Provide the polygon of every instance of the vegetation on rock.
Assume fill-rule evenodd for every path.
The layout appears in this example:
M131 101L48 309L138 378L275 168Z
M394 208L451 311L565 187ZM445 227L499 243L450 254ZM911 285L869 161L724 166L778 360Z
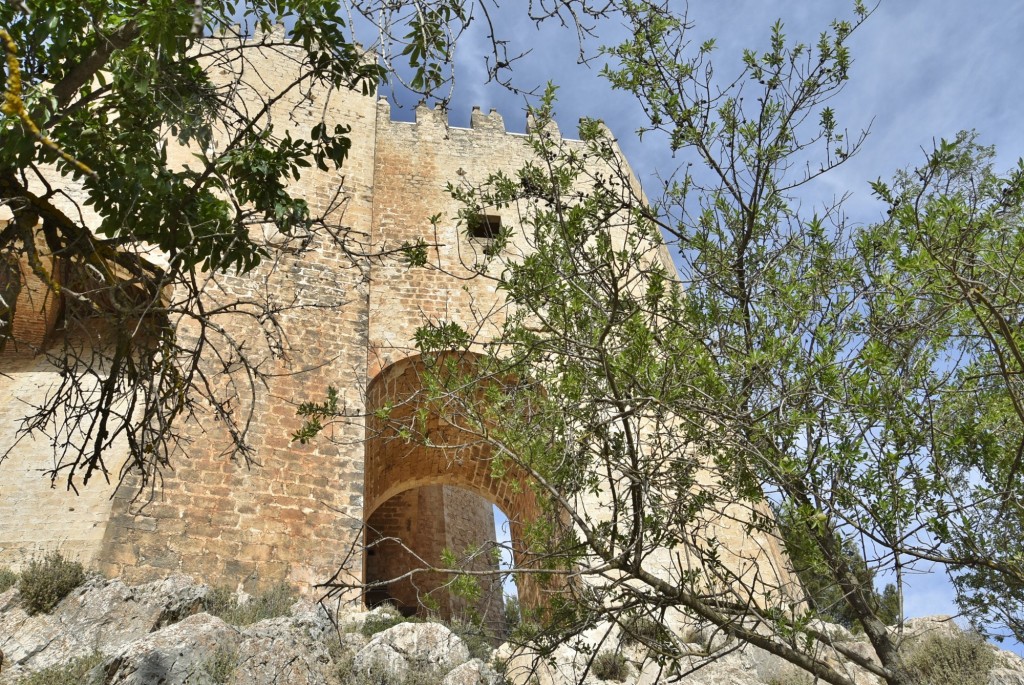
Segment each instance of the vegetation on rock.
M9 568L5 566L0 566L0 593L4 592L17 584L18 580L18 574L14 572Z
M931 685L988 685L989 674L995 663L995 650L985 642L982 636L975 632L962 633L958 630L952 631L945 630L941 632L923 634L913 639L909 647L906 659L908 671L913 683L927 683Z
M223 587L218 587L211 590L204 600L204 609L212 615L220 617L227 623L237 626L246 626L267 619L289 615L292 606L297 598L295 590L287 583L279 583L258 594L243 599L230 589Z
M96 653L88 656L73 660L67 663L51 666L20 678L16 681L16 685L90 685L87 676L91 670L100 664L104 658L103 654Z
M602 651L596 655L591 666L591 671L595 677L601 680L623 682L630 676L630 669L627 659L621 654L614 651Z
M23 605L29 614L45 613L51 610L73 590L81 585L86 578L83 566L80 562L67 559L59 552L55 551L47 554L42 560L36 559L31 560L18 579L19 595Z

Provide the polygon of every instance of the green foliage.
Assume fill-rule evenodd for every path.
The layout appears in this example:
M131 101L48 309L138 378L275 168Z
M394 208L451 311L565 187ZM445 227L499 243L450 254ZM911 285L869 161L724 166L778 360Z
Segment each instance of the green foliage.
M443 352L451 350L467 350L471 342L470 334L458 323L450 321L438 321L419 328L415 334L415 341L417 348L424 354Z
M504 595L504 601L503 608L506 630L510 632L515 630L522 620L522 616L521 607L518 595Z
M837 582L835 569L830 566L819 546L815 543L809 527L812 517L789 508L776 508L776 518L787 554L800 580L808 602L821 618L857 632L862 630L856 611L844 600L844 592ZM885 625L894 625L901 617L898 594L894 585L889 584L879 594L874 583L875 572L870 569L852 540L837 541L837 548L842 550L842 563L852 570L852 576L873 608L878 619Z
M591 671L594 676L601 680L623 682L629 677L630 669L628 662L624 656L617 652L611 651L602 651L596 655L591 666Z
M14 118L4 119L0 157L19 168L56 161L64 174L81 178L93 207L101 217L100 233L112 239L146 240L174 256L182 266L246 270L258 263L263 251L251 241L235 208L218 197L227 191L287 234L309 225L308 207L286 190L286 182L314 163L321 167L341 164L349 149L348 128L316 126L308 138L277 131L266 121L256 117L249 126L229 126L234 143L212 154L202 153L204 173L177 169L169 164L162 138L171 133L181 145L209 151L216 123L228 121L228 105L192 53L201 47L202 30L231 32L239 18L265 32L288 16L295 24L284 40L306 54L304 81L342 88L356 88L372 92L384 74L380 66L366 61L347 39L340 6L335 0L244 4L240 14L224 3L203 3L198 34L193 27L193 6L186 3L127 2L114 8L108 2L41 3L28 0L25 14L11 3L0 9L0 21L23 51L21 68L26 108L57 147L92 170L91 175L55 156ZM98 59L93 53L98 35L107 36L109 52ZM81 74L68 66L83 63L91 70Z
M26 425L52 436L73 425L86 440L54 437L56 461L51 477L65 477L71 490L107 473L103 456L116 436L131 449L127 472L142 474L140 488L169 464L179 436L175 421L205 401L232 440L232 457L249 460L253 446L246 441L253 395L267 381L261 360L288 354L279 318L284 307L270 298L246 298L206 309L198 303L216 280L251 271L269 256L300 252L314 240L333 242L346 252L349 227L337 224L334 203L308 203L300 179L314 169L331 171L344 165L352 144L348 124L289 116L295 97L308 104L339 91L371 95L404 58L413 71L412 84L426 97L447 82L454 41L471 19L460 0L444 0L423 11L401 2L374 12L386 57L378 63L356 43L341 0L222 1L132 0L28 0L0 4L0 26L10 37L1 50L4 117L0 117L0 203L13 209L14 222L0 234L0 252L15 260L25 257L52 297L61 297L64 330L101 325L108 333L105 348L83 356L72 345L50 356L66 380L42 401ZM322 429L324 417L314 411L293 439L308 442ZM243 342L232 337L239 320L249 318L259 333ZM50 273L36 252L60 255L60 273ZM283 66L274 79L261 78L261 63L268 58ZM198 337L177 335L180 317L197 324ZM225 396L218 376L229 370L239 381ZM426 263L424 246L409 249L410 263ZM11 312L0 309L0 328Z
M204 610L209 614L220 617L227 623L237 626L246 626L267 619L290 615L291 606L297 601L294 589L286 583L280 583L256 595L250 597L242 603L233 591L225 587L212 588L204 600Z
M903 617L898 589L894 583L887 583L880 594L875 601L877 605L877 615L880 621L890 626L896 625L903 620Z
M323 422L337 417L339 394L336 388L329 385L324 403L302 402L297 411L298 416L305 418L303 426L292 434L292 440L297 441L301 444L306 444L317 436L323 429Z
M446 624L449 629L465 643L469 651L471 658L480 659L484 661L489 661L495 646L494 640L496 636L489 634L481 620L471 621L454 619Z
M859 246L876 282L889 285L877 298L880 324L888 331L892 357L875 349L874 358L893 360L885 366L891 374L909 359L926 368L919 373L935 411L924 425L914 425L909 414L894 434L910 447L926 446L934 461L912 461L906 488L913 504L942 496L925 518L933 535L943 545L960 604L979 624L1006 626L1020 640L1024 603L1024 574L1017 541L1024 526L1024 510L1010 503L1021 495L1021 427L1024 423L1021 379L1024 368L1024 343L1019 326L1024 304L1018 287L1024 244L1024 161L1002 175L992 169L993 150L979 144L975 132L962 132L952 140L941 140L921 167L898 174L890 184L876 182L872 188L888 206L888 220L866 233ZM915 340L912 331L929 325L928 341ZM908 297L906 287L927 294L923 297Z
M401 623L410 622L422 622L423 619L416 617L405 617L394 610L387 610L383 609L377 612L367 615L360 630L363 635L367 637L371 637L376 634Z
M24 676L17 680L15 685L93 685L101 680L88 678L89 672L104 661L104 656L98 652L85 657L73 660L67 663L54 665L28 675Z
M855 155L865 134L851 134L831 101L852 75L849 40L869 14L861 2L813 41L794 39L776 22L761 48L743 51L738 74L711 64L715 42L695 40L689 20L660 3L623 3L630 36L607 50L609 83L635 96L649 120L641 132L686 159L650 204L637 193L606 132L593 121L581 121L579 144L542 133L552 116L553 88L533 111L532 158L517 171L496 173L477 187L465 182L449 188L468 218L490 207L509 208L519 219L512 237L522 257L495 256L486 268L509 303L484 369L501 368L517 381L488 396L481 434L502 457L498 471L532 470L547 518L527 526L522 542L550 568L600 568L601 577L621 579L603 595L569 592L530 638L552 646L605 620L671 609L698 616L730 639L768 642L773 652L796 663L828 641L815 619L831 620L865 630L888 682L898 683L902 647L886 626L900 620L899 586L875 589L875 573L903 578L941 565L956 583L960 606L982 624L1021 634L1024 587L1019 541L1024 535L1024 333L1024 160L1005 174L992 170L992 153L969 132L938 143L920 166L871 185L889 212L878 224L848 221L839 205L810 208L800 189ZM811 601L804 613L795 590L717 534L721 513L750 540L785 542ZM662 549L685 550L671 571L653 561ZM476 398L450 391L445 397L470 411ZM684 651L666 643L658 658L670 663ZM603 509L600 521L584 515L596 497ZM816 664L835 681L844 677L821 659ZM745 576L736 569L756 567L763 572Z
M475 602L480 598L482 591L479 579L473 576L462 574L457 574L446 587L453 596L465 599L471 604Z
M531 620L520 620L510 632L509 641L514 644L524 644L531 643L536 639L544 635L544 627L541 623Z
M401 248L402 255L405 262L410 268L427 266L428 256L428 249L425 241L419 236L415 242L404 241Z
M923 635L914 639L906 651L905 666L911 682L932 685L986 685L989 681L989 673L995 664L995 650L986 643L981 635L976 633L962 633L950 634L944 632Z
M23 605L29 614L45 613L52 609L73 590L82 584L86 578L83 566L79 562L67 559L60 552L54 551L47 554L42 560L34 559L29 562L28 566L21 574L18 582L19 594Z
M0 566L0 593L6 592L9 589L17 584L18 580L18 574L14 572L9 568L5 566Z

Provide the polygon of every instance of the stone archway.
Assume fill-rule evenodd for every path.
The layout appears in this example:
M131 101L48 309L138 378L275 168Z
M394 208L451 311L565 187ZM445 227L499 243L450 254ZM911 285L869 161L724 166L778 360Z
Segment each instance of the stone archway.
M466 392L448 402L442 393L429 393L427 387L448 379L471 378L477 355L452 352L429 361L420 356L407 357L386 367L370 382L367 392L367 430L364 497L364 524L368 524L365 543L388 536L389 531L406 530L429 555L438 549L425 538L443 529L463 534L482 518L479 501L498 506L508 517L515 568L528 568L531 556L523 543L525 528L543 515L527 472L507 464L496 473L488 443L470 426L473 422L463 415ZM392 550L387 564L378 559L364 558L364 580L373 585L393 578L412 570L416 554L405 544L402 553ZM521 605L527 609L540 608L541 590L534 577L516 576ZM429 513L441 519L425 525L423 520ZM395 594L409 593L409 589L396 589Z

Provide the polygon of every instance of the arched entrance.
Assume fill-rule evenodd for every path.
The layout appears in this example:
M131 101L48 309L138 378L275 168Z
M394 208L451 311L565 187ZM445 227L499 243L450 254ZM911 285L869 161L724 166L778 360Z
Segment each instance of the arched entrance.
M388 601L406 616L434 612L446 619L481 625L491 635L505 634L502 580L499 573L498 555L500 551L495 534L494 506L490 501L467 489L448 485L425 485L402 491L381 504L367 520L364 530L365 552L365 576L371 585L365 593L366 604L371 607ZM477 573L471 586L455 583L457 577L449 574L422 571L425 565L438 565L443 559L461 569ZM473 592L472 596L461 595L467 588Z
M487 590L497 577L497 557L475 553L495 540L491 504L500 508L508 518L515 569L529 568L531 556L523 543L525 529L543 515L527 472L507 463L496 469L490 445L483 433L479 417L473 410L473 392L464 386L473 377L477 355L452 352L430 360L417 356L405 358L383 369L368 386L364 502L364 580L367 586L366 601L371 604L388 598L408 612L430 610L421 600L425 594L450 611L458 605L445 595L445 586L453 577L423 572L424 565L451 566L441 560L442 549L455 555L457 567L480 573L484 602L493 605ZM516 577L521 605L529 610L540 606L540 585L527 574ZM489 539L480 539L489 525Z

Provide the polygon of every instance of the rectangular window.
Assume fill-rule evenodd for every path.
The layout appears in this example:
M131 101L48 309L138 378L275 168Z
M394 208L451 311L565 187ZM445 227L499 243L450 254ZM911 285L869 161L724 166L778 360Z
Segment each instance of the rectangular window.
M477 214L471 217L468 223L468 233L471 239L483 243L483 251L485 255L492 256L496 253L497 247L495 240L499 235L501 231L501 219L499 215Z
M483 240L492 240L496 238L500 232L501 228L501 219L499 215L495 215L477 214L472 217L469 222L468 230L470 237Z

